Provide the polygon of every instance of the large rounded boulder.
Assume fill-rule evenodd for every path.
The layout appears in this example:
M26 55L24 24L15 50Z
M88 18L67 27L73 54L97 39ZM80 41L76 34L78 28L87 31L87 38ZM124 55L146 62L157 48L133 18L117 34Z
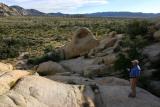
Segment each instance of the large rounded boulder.
M95 107L93 101L92 103L92 99L84 95L85 93L87 94L88 92L84 92L85 88L84 86L76 85L69 85L53 81L46 79L42 77L36 76L29 76L23 78L8 92L0 96L0 107Z
M64 50L65 58L68 59L75 57L80 56L85 54L95 47L98 46L99 42L97 39L96 41L96 39L92 33L88 28L82 28L78 29L75 33L75 34L72 39L70 43L69 43L63 47L62 48L63 52Z
M65 70L61 65L57 63L52 61L47 61L49 62L44 62L38 65L37 69L36 69L39 74L44 75L53 75L57 73L65 72Z

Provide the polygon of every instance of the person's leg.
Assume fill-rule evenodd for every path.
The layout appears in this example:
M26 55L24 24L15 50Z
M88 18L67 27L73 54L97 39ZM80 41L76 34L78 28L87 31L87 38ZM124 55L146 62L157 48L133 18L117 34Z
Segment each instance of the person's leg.
M136 96L136 78L134 78L132 84L132 95L135 96Z
M132 96L133 92L133 78L130 78L130 83L131 91L129 95L130 96Z
M135 96L136 96L136 90L138 79L139 78L135 78L133 79L132 90L132 95Z
M130 80L131 90L131 94L130 92L129 97L135 97L136 95L136 78L131 78Z

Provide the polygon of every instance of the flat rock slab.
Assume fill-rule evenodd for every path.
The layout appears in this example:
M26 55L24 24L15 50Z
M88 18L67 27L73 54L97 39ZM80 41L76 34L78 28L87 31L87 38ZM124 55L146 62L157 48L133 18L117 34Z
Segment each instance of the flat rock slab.
M130 91L130 88L127 86L100 86L99 89L101 94L100 95L95 98L97 98L96 101L97 107L141 107L139 106L146 107L160 107L160 99L154 96L148 92L142 89L138 88L137 91L137 97L135 98L128 98L128 95Z

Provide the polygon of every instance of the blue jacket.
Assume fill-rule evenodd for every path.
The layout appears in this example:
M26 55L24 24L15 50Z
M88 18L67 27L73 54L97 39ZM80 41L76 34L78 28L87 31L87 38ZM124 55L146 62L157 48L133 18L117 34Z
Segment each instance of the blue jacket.
M132 67L130 73L130 77L133 78L139 77L141 72L141 69L139 65L135 65L137 66Z

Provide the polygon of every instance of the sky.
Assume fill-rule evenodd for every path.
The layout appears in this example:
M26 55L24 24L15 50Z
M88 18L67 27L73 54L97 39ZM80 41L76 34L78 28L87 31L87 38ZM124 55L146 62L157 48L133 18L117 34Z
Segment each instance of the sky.
M155 13L160 13L160 0L0 0L0 2L4 3L10 6L11 5L17 5L27 9L36 9L43 12L48 13L54 13L59 12L73 14L91 13L98 12L106 12L110 11L115 12L125 11L134 12Z

